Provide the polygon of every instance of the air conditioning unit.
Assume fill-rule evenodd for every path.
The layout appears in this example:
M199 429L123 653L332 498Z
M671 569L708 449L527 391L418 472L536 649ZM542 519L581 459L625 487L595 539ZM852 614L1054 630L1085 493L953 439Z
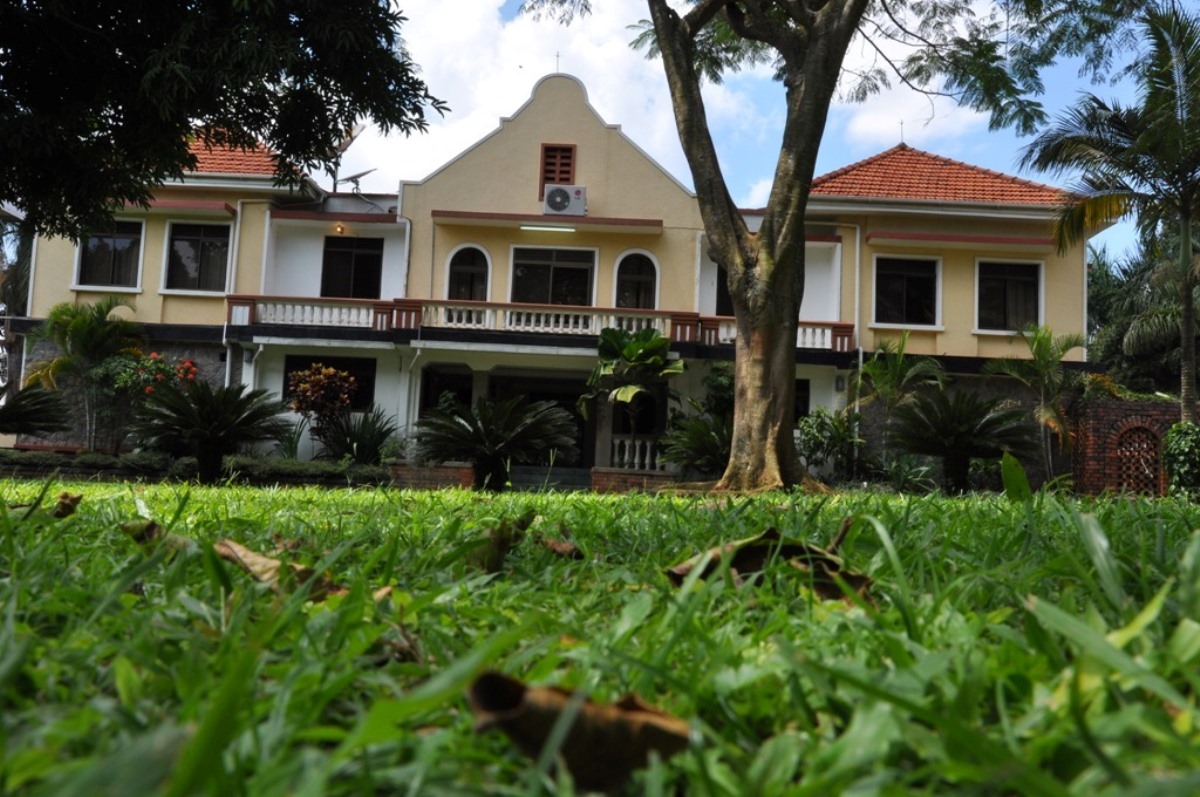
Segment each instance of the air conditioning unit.
M561 185L547 184L545 188L543 214L548 215L558 215L581 216L586 215L586 187L575 185Z

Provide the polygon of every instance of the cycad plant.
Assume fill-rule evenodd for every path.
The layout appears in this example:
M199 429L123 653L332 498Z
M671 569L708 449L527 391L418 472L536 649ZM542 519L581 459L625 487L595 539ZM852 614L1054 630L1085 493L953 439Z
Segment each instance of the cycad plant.
M523 395L503 401L479 400L473 408L434 409L416 423L416 460L437 462L462 461L470 463L473 469L475 489L501 492L507 487L510 465L534 463L549 457L569 463L578 458L577 425L571 413L551 401L528 402Z
M55 432L64 431L70 427L67 421L70 410L61 394L36 385L32 385L24 388L10 397L0 408L0 434L26 434L34 436L42 436Z
M143 445L173 454L190 454L196 457L199 482L209 484L219 481L223 457L236 452L239 447L247 443L279 439L292 428L285 416L287 406L263 389L247 391L245 385L239 384L214 389L205 381L184 382L179 386L169 384L149 395L136 410L130 433Z
M1024 410L1014 407L1005 407L999 399L986 399L973 392L938 389L920 394L895 409L888 432L888 444L911 454L921 454L941 458L943 465L944 486L948 492L961 493L968 489L970 461L977 458L998 458L1005 451L1019 457L1036 452L1036 431Z
M344 409L328 419L320 439L322 446L317 456L326 459L340 460L348 459L356 464L377 465L381 462L384 444L398 431L398 425L393 417L389 416L377 405L372 405L370 409L359 414Z

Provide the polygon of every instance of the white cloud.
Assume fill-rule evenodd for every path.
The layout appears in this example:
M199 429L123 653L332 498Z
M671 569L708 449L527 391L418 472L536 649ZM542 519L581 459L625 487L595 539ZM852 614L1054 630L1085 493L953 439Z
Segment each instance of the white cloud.
M745 195L736 201L739 208L753 209L765 207L768 201L774 178L768 177L759 180L751 184Z

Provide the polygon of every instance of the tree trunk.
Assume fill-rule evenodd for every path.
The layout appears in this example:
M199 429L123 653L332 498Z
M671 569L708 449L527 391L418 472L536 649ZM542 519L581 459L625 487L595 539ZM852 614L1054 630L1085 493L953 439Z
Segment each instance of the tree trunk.
M1180 400L1181 422L1196 423L1196 354L1195 287L1196 283L1193 259L1193 250L1191 234L1190 208L1181 219L1180 232L1181 305L1180 309L1181 357L1180 361L1181 377Z
M846 49L865 10L868 0L818 4L788 4L786 25L763 4L697 0L682 17L663 0L647 0L671 95L677 130L692 175L711 257L726 269L737 322L735 349L735 402L731 459L716 489L759 490L789 486L805 480L793 443L796 327L804 283L804 216L819 146ZM751 233L729 193L707 123L694 47L695 36L720 13L737 35L772 46L782 60L787 112L770 198L758 233Z

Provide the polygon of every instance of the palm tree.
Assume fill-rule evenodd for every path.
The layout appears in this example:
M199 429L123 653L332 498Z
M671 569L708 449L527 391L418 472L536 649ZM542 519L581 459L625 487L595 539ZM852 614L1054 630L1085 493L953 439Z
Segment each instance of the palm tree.
M167 384L150 394L137 408L129 432L143 445L173 454L187 453L197 457L198 478L201 483L210 484L220 479L223 457L236 452L242 444L278 439L291 430L291 424L283 416L289 410L284 403L262 389L247 391L244 383L214 389L205 381L192 381L175 385Z
M1029 358L1003 358L990 361L983 367L986 373L1000 374L1012 377L1031 390L1035 397L1034 416L1040 426L1040 445L1046 479L1053 475L1051 438L1057 438L1060 449L1069 439L1070 421L1065 401L1067 393L1078 380L1078 372L1068 371L1064 366L1064 358L1071 350L1084 347L1086 341L1083 335L1074 333L1055 336L1048 326L1031 325L1018 334L1029 349Z
M1141 25L1150 47L1135 71L1140 93L1138 104L1127 107L1086 94L1025 150L1021 164L1056 173L1083 170L1072 201L1064 207L1055 227L1061 251L1097 227L1134 213L1145 236L1166 224L1178 229L1177 292L1181 345L1180 403L1182 420L1194 423L1196 395L1195 290L1198 278L1193 246L1192 225L1200 208L1200 18L1172 4L1154 6L1142 13Z
M141 325L112 315L118 307L133 307L128 302L116 296L108 296L89 306L62 302L51 308L44 322L30 333L31 340L48 342L57 347L59 353L54 358L32 363L26 382L56 389L61 376L78 378L81 388L85 425L85 444L90 449L95 447L96 427L95 419L97 406L107 387L93 372L104 361L119 354L136 351L144 340Z
M909 331L905 329L898 341L882 340L872 358L862 364L853 382L858 405L878 401L887 415L922 387L931 386L943 387L945 380L945 372L941 364L931 357L911 356L906 353Z
M888 433L888 443L909 453L942 458L944 483L947 490L954 493L964 493L969 487L969 467L971 459L980 458L996 459L1005 451L1017 456L1025 456L1036 450L1034 430L1023 410L1017 407L1005 407L999 399L985 399L973 392L959 391L950 396L944 388L916 396L896 409Z
M567 462L573 461L578 455L576 440L577 426L571 413L551 401L528 403L523 395L504 401L479 400L474 408L459 407L451 410L434 409L417 422L415 456L418 461L464 461L472 464L475 489L499 492L506 488L510 465L535 462L551 453Z

